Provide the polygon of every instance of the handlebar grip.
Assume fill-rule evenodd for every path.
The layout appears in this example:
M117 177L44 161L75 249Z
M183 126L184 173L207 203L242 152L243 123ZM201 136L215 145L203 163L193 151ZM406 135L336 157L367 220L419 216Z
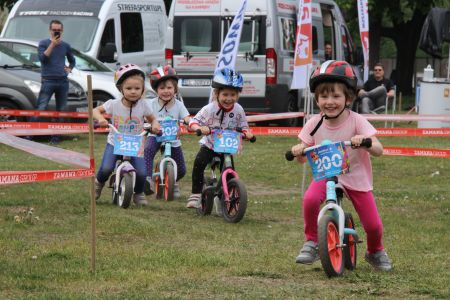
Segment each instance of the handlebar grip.
M97 129L101 127L98 121L94 120L93 123L93 129Z
M202 133L201 129L197 129L196 131L196 135L199 136L203 135L202 134Z
M285 156L286 160L291 161L295 158L295 157L292 152L293 151L287 151L285 154Z
M371 148L372 144L372 139L370 138L364 138L361 144L362 147Z
M253 136L249 141L252 143L254 143L256 140L256 136Z

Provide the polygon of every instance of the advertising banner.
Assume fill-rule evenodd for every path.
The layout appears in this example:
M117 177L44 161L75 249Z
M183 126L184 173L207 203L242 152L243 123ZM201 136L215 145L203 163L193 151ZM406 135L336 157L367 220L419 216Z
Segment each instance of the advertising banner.
M312 29L311 6L311 0L299 0L299 10L297 16L297 31L295 47L293 81L292 79L291 89L299 89L306 88L308 80L308 70L310 70L312 65Z
M368 4L368 0L358 0L357 4L360 34L360 37L363 49L364 63L364 82L368 80L369 64L369 27Z

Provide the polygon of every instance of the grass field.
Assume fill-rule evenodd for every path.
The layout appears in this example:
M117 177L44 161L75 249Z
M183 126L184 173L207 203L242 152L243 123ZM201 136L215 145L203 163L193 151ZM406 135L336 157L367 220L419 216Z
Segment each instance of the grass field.
M328 280L318 261L311 266L297 265L294 260L303 241L303 223L301 217L301 181L303 169L296 164L284 160L284 153L296 141L295 137L259 137L256 144L244 144L244 151L236 160L237 168L249 191L249 205L244 219L239 224L228 224L217 216L201 217L185 207L185 199L189 194L192 162L198 148L196 136L182 137L189 173L181 182L182 200L163 202L149 196L150 206L143 208L120 209L110 204L110 189L105 189L97 205L97 269L95 274L90 273L90 204L88 179L5 186L0 186L0 299L30 298L35 299L337 299L370 299L376 297L390 299L450 299L450 293L450 187L450 159L385 156L373 159L375 194L385 229L384 243L393 263L393 271L389 273L375 272L364 260L365 243L359 245L357 270L345 272L343 277ZM67 169L67 167L0 145L0 170L12 170ZM385 146L399 146L450 149L450 138L380 138ZM87 136L79 135L65 139L59 146L88 154ZM96 151L97 165L104 148L105 136L96 135ZM365 241L362 228L356 217L357 229ZM26 217L32 206L34 219ZM346 201L346 209L356 214ZM15 221L15 216L25 217Z

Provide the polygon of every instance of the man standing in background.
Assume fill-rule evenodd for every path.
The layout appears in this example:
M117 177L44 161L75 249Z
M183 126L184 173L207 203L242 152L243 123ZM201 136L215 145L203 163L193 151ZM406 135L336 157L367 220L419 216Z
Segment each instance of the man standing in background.
M68 96L69 84L67 77L75 65L75 57L73 56L71 46L62 40L63 28L63 24L58 20L52 20L49 25L50 39L45 39L39 42L38 51L39 59L41 63L41 77L42 83L37 102L36 110L45 110L53 94L55 95L57 111L63 111L66 109ZM50 143L55 144L59 143L59 136L52 136ZM66 67L66 57L70 65Z

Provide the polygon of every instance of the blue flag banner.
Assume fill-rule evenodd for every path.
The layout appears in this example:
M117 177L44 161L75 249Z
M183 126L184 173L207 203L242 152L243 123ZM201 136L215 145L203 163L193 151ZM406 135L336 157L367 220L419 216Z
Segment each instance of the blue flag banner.
M240 38L241 36L244 19L247 0L243 0L240 8L234 18L228 31L225 39L223 43L219 54L214 73L218 70L225 68L235 69L236 59L237 54L240 42ZM211 91L209 102L213 101L212 100L212 89Z

